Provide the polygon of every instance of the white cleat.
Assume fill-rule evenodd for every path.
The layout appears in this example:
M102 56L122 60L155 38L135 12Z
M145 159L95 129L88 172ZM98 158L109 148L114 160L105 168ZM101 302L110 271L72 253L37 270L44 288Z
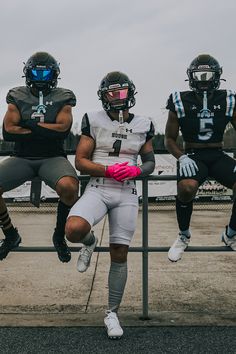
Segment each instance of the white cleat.
M189 238L182 234L180 232L176 240L170 248L168 252L168 259L173 262L176 262L181 259L182 255L187 247L190 241L190 236Z
M77 270L80 272L85 272L88 268L90 264L91 258L94 250L97 244L98 240L98 239L95 235L95 240L93 244L89 245L83 245L83 246L80 251L79 256L77 263Z
M226 233L226 230L225 230L222 235L222 240L225 244L225 245L229 247L234 251L236 251L236 235L235 235L232 237L228 237Z
M123 334L123 330L120 325L119 320L116 313L109 310L107 311L106 312L106 316L104 319L104 323L107 330L107 332L108 338L113 339L117 339L121 338Z

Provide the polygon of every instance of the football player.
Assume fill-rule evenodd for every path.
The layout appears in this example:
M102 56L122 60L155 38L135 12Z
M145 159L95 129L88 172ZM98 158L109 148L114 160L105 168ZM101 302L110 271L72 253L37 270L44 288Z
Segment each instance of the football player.
M169 111L165 134L165 144L167 149L178 161L176 211L179 228L179 234L176 240L171 247L168 253L168 259L174 262L180 260L190 241L191 234L189 228L193 205L193 200L197 192L199 187L208 177L212 177L221 184L236 191L236 161L223 152L223 135L226 127L229 122L236 128L235 98L235 93L231 90L219 90L222 71L222 68L216 59L207 54L201 54L192 61L187 71L189 82L190 90L182 92L173 92L170 96L167 103L167 108ZM222 235L222 239L226 245L236 251L236 201L234 201L231 217L228 225ZM184 143L184 151L181 150L177 143L177 138L181 129Z
M2 193L13 189L36 176L40 177L45 183L55 190L60 198L58 205L56 226L53 236L53 242L61 262L68 262L72 258L64 237L66 219L71 207L78 199L78 180L76 171L67 159L63 147L63 143L70 131L72 123L72 108L76 103L75 94L70 90L57 87L58 76L60 72L59 65L53 56L45 52L37 52L28 59L23 70L25 77L26 85L13 88L8 92L7 97L8 108L4 118L3 129L3 136L5 140L14 142L14 156L8 158L0 163L0 185L1 189L0 204L0 225L5 236L0 245L0 260L4 259L12 248L17 247L21 241L18 231L12 224L4 201L2 197Z
M72 242L80 242L84 244L78 259L77 268L80 273L86 271L90 263L92 253L96 246L98 239L90 229L108 213L109 227L109 240L111 261L108 279L109 294L108 299L108 309L104 320L109 338L118 338L122 336L123 332L117 316L117 312L122 299L127 278L127 257L129 246L135 230L138 211L138 198L134 179L138 176L146 176L153 172L155 164L152 142L152 138L154 134L154 128L150 119L130 113L129 109L135 105L135 86L126 74L119 72L110 72L102 80L97 94L103 105L103 110L84 114L82 122L82 133L76 154L76 168L91 177L83 195L70 211L66 226L66 238ZM142 164L137 167L137 158L140 153Z

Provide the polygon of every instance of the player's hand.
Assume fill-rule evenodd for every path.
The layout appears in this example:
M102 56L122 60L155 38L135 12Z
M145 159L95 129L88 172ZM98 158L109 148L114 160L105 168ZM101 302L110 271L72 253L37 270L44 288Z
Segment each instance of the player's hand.
M105 172L105 177L110 178L114 178L115 180L114 176L115 172L121 168L122 167L128 164L128 162L124 162L122 163L117 163L110 166L107 166Z
M133 179L140 175L142 171L141 170L139 167L135 166L132 166L124 165L122 166L114 172L114 176L113 178L117 179L116 180L121 182L125 180L132 179Z
M40 120L34 119L25 119L27 120L22 120L20 123L20 125L22 128L31 129L31 130L36 126L39 121Z
M197 171L199 170L197 165L195 161L190 158L186 155L183 155L178 159L179 163L179 170L180 176L188 177L192 177L192 176L196 175Z

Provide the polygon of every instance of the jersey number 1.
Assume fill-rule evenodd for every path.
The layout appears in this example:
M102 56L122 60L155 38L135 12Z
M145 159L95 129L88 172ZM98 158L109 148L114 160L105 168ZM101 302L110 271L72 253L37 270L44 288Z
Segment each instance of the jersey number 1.
M108 155L111 156L119 156L120 151L121 147L121 145L122 141L120 140L116 140L113 145L114 146L112 146L114 150L113 152L109 152Z

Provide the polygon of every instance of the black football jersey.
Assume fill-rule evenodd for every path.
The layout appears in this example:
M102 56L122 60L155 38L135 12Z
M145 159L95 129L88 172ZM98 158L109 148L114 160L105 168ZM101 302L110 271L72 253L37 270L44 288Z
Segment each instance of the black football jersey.
M67 105L76 106L76 98L73 92L70 90L62 88L55 88L50 91L50 93L40 99L32 94L29 88L25 86L21 86L11 89L8 93L6 99L7 103L14 104L19 110L22 120L25 120L39 116L41 122L50 123L55 123L57 115L64 106ZM60 139L51 140L40 137L34 139L15 143L15 154L16 156L32 158L43 158L59 156L65 156L63 145L64 141Z
M235 110L235 92L231 90L217 90L210 96L205 92L202 97L196 95L195 91L173 92L169 97L166 108L175 113L179 120L180 129L182 133L184 142L207 143L215 143L222 142L226 125L231 121Z

